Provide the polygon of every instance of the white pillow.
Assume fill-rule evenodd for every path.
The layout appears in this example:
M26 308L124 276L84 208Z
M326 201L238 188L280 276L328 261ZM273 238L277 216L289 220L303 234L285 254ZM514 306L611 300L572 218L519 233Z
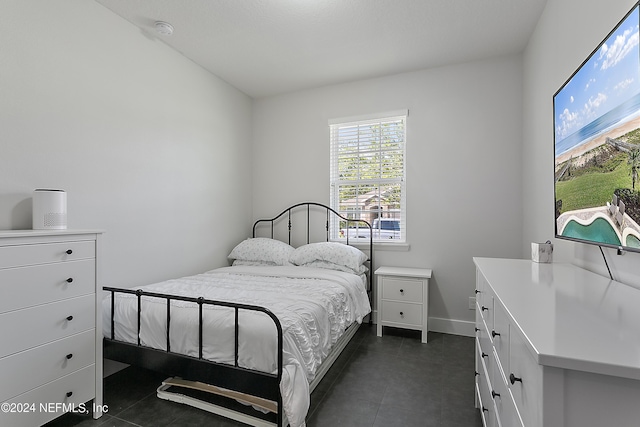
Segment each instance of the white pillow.
M276 265L290 265L289 258L295 249L292 246L280 241L268 238L250 238L239 243L231 252L228 257L233 260L238 260L256 262L269 264L272 263Z
M365 273L369 270L366 266L362 265L360 267L357 271L345 266L326 261L315 261L300 265L300 267L306 267L321 268L340 271L344 272L353 273L360 275Z
M346 267L357 273L364 262L368 259L367 255L355 247L335 242L320 242L318 243L313 243L302 246L294 250L289 259L290 262L299 266L317 261L323 261L328 262Z

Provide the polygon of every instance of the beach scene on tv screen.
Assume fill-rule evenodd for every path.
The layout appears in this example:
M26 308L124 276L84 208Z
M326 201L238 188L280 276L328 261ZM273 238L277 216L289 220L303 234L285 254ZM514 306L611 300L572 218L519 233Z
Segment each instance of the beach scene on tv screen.
M640 81L639 14L637 6L619 25L554 97L555 187L556 233L561 236L598 243L640 249L640 128Z

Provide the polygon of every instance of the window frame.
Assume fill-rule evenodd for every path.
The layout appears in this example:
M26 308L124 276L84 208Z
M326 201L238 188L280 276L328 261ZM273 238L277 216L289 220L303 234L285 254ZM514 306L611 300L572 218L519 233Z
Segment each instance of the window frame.
M329 120L330 164L330 206L344 217L367 220L373 227L375 218L383 219L392 217L387 215L400 219L400 238L390 237L384 237L376 238L375 232L373 242L378 243L407 244L406 197L406 180L407 160L406 156L408 109L389 112L360 116L341 118ZM341 179L339 165L341 156L338 149L341 143L346 143L346 137L342 142L338 132L342 129L357 127L357 149L352 149L343 157L354 156L358 158L357 175L359 176L362 169L360 161L361 155L368 150L360 150L360 127L365 129L373 125L382 125L401 121L402 129L400 141L396 141L397 147L391 150L383 150L383 136L380 132L378 144L380 153L388 152L401 155L401 170L399 175L392 178L384 178L381 159L380 177L364 179L357 178ZM377 194L371 196L368 200L375 199L382 200L383 188L396 184L399 186L400 198L398 210L384 209L383 203L378 203L374 210L363 209L364 203L360 201L360 194L356 189L355 210L347 210L340 204L340 187L349 186L364 187L368 186L376 188ZM331 233L331 238L337 240L346 238L338 222L330 225ZM360 239L350 234L349 241L365 241L364 237ZM392 135L397 138L397 133ZM369 236L364 236L367 241ZM359 234L358 230L355 235Z

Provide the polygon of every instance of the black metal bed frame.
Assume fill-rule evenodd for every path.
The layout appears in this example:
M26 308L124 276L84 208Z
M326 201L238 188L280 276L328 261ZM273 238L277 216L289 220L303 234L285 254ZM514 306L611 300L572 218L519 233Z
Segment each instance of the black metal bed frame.
M113 360L183 378L217 386L276 402L277 408L274 421L278 427L283 425L282 398L279 385L282 377L283 363L283 340L282 327L278 318L268 309L258 306L221 301L157 293L125 288L103 287L111 295L110 336L103 339L104 357ZM271 318L277 330L277 374L270 373L238 366L239 350L238 338L239 334L238 318L240 310L245 310L262 312ZM203 321L202 314L204 305L222 306L235 309L235 338L234 365L211 361L203 358ZM198 358L170 351L171 301L180 301L191 302L198 305L198 320L199 351ZM142 296L166 300L166 350L158 349L142 345L140 339L142 304ZM288 241L290 245L292 228L291 211L304 205L307 209L307 243L310 242L310 224L311 206L326 209L326 240L330 241L330 213L348 224L355 222L362 224L370 229L369 250L370 271L373 267L373 245L371 225L367 221L346 218L328 206L313 202L304 202L289 207L274 218L257 220L253 226L252 236L256 237L256 228L261 224L268 221L271 225L271 238L274 238L274 224L286 214L288 215ZM136 344L115 340L115 294L136 294L138 311L137 340ZM369 287L369 297L372 302L372 270L368 276ZM345 241L349 244L348 234Z
M291 212L297 208L306 206L307 210L307 225L306 244L310 243L310 225L311 207L317 207L326 211L326 221L325 225L326 235L326 241L331 241L330 230L330 218L331 212L338 219L346 222L348 229L350 224L355 223L360 224L369 229L369 263L371 268L373 265L373 232L371 224L365 220L348 218L342 215L332 208L326 205L315 202L303 202L291 206L283 211L278 215L272 218L266 219L260 219L255 222L253 226L252 237L256 237L256 228L262 223L271 223L271 228L270 237L274 239L274 224L287 214L288 244L291 244L291 235L293 227L291 217ZM368 289L371 301L373 293L373 271L370 271L368 277ZM346 233L345 241L349 246L349 233Z

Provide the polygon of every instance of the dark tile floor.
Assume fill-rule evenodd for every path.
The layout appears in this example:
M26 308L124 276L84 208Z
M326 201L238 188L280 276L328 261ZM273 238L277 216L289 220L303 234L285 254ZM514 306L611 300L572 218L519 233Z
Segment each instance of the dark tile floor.
M435 333L429 333L428 344L420 344L419 333L387 328L383 338L376 337L375 326L363 325L311 396L311 406L307 420L307 427L344 426L405 427L409 426L434 427L481 427L479 412L474 408L474 338ZM179 426L239 426L244 425L189 406L156 398L155 390L166 376L138 368L129 367L105 379L105 403L108 407L108 413L98 420L75 414L67 414L46 425L48 427L123 427L140 426L144 427Z

